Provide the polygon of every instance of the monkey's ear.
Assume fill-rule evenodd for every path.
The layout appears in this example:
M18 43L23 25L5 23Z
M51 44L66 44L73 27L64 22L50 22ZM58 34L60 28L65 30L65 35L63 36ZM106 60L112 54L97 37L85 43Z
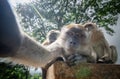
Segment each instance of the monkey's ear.
M95 23L89 22L90 23L86 23L83 25L86 30L91 31L92 31L92 30L97 28L97 25Z

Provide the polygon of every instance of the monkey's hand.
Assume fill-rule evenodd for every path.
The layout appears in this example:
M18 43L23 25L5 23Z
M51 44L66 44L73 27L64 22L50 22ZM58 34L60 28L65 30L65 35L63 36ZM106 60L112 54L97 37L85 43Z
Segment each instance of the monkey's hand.
M65 61L63 57L58 57L56 58L50 62L46 64L46 65L43 69L47 70L51 65L58 61Z
M81 55L76 53L76 54L69 55L67 58L66 63L70 66L77 65L78 63L82 63L87 62L87 60L86 56Z

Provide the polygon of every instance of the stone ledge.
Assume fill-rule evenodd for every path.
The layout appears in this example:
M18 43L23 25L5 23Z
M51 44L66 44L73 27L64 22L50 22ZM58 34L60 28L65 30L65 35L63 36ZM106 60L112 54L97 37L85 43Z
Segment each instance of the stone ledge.
M75 66L69 67L66 63L62 62L56 62L52 67L54 68L50 68L49 73L47 77L47 79L120 79L120 65L112 64L95 64L85 63L79 64ZM51 71L52 75L53 76L49 76Z

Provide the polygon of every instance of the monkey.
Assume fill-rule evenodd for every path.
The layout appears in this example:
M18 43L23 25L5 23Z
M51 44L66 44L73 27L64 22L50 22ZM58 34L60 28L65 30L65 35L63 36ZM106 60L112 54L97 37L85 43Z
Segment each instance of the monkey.
M60 34L57 40L51 44L46 47L49 51L54 53L54 55L58 54L62 55L60 56L63 57L65 62L70 66L74 65L78 63L96 63L96 53L94 53L89 45L90 39L89 40L89 35L87 31L83 26L82 24L71 24L63 26L60 32ZM48 72L54 71L52 70L56 69L53 63L52 67L49 68L46 75L49 77L50 73Z
M79 54L83 57L87 56L90 57L91 57L91 62L95 62L96 57L92 56L94 55L92 50L91 49L89 45L89 36L87 30L82 26L84 25L78 24L71 24L64 26L61 30L60 34L57 40L48 46L46 47L49 51L54 53L54 55L58 55L57 54L61 55L62 58L62 55L65 59L64 60L68 57L70 57L68 56L76 53Z
M57 60L57 56L59 58L61 55L56 52L51 52L36 41L23 32L20 28L20 26L15 17L15 13L14 15L13 11L10 6L7 0L0 0L0 11L1 9L0 18L0 26L1 24L0 29L0 57L5 58L6 58L10 61L21 64L28 65L28 66L41 67L46 69L53 63Z
M109 46L109 45L102 31L98 29L96 24L91 22L86 23L84 24L84 28L86 28L88 30L90 38L90 44L93 50L96 52L97 56L97 60L98 64L99 62L106 63L111 63L112 61L114 64L117 60L117 51L115 46Z
M46 39L42 44L44 46L46 46L52 43L56 40L60 33L60 31L56 30L52 30L48 32Z
M0 56L1 58L5 58L9 60L7 61L11 61L19 64L29 65L27 66L41 67L43 68L47 66L48 63L48 66L56 61L57 57L59 58L61 56L53 56L55 55L47 50L49 49L47 49L40 44L32 38L30 37L26 34L20 29L20 26L16 19L15 14L12 9L8 1L9 0L0 0L0 11L1 9L0 18Z
M89 44L88 46L89 41L88 36L86 31L83 27L82 25L78 24L71 24L64 26L61 30L60 35L56 41L47 47L50 51L55 52L56 52L57 49L58 50L61 52L59 52L57 51L58 53L57 54L61 53L59 54L61 54L66 57L67 56L68 56L75 53L80 53L82 55L90 55L91 53L89 49Z
M47 35L47 40L45 42L43 42L43 45L48 45L56 40L56 38L55 39L53 39L53 37L57 37L59 33L60 34L60 32L57 31L57 32L53 30L52 30L48 33L48 35ZM72 55L70 57L68 57L69 60L71 60L71 61L67 61L70 66L72 64L73 65L74 63L70 63L72 61L76 60L74 59L74 56L75 58L82 59L82 62L86 62L86 58L85 57L79 56L79 57L75 57L77 55L78 56L78 54ZM46 72L48 68L43 68L42 71L43 72L43 77L45 78L46 77ZM54 36L52 36L54 32ZM50 40L54 40L50 42ZM49 47L53 47L53 45ZM81 60L79 62L81 62ZM74 52L76 52L74 51ZM72 26L72 25L71 25ZM63 33L63 32L62 32ZM56 34L57 33L57 34ZM50 37L51 37L51 38ZM55 44L56 44L56 43ZM63 48L64 49L64 48ZM58 51L57 51L58 52ZM61 52L60 52L61 53ZM71 60L72 59L72 60ZM76 59L77 60L77 59ZM78 62L78 61L77 61Z
M68 59L67 57L72 54L77 53L81 55L82 57L86 59L86 61L88 60L87 58L91 57L91 61L93 61L95 60L94 56L92 57L93 54L90 53L92 53L89 47L88 41L89 41L88 37L88 33L87 33L86 29L83 28L82 25L76 24L67 25L67 26L63 28L58 39L47 47L44 47L32 38L30 37L26 34L20 29L20 26L15 17L15 15L9 4L7 0L0 0L0 11L1 9L0 18L0 26L1 24L0 31L0 57L4 58L8 58L8 60L14 62L26 65L37 67L47 68L57 60L57 58L61 57L64 58L64 61ZM82 62L82 59L81 60Z
M62 57L63 49L64 48L63 45L62 44L58 45L57 44L57 43L50 48L50 46L47 48L44 47L32 38L30 37L26 34L20 29L20 26L16 19L15 15L9 4L7 0L0 0L0 11L1 9L0 18L0 49L0 57L5 58L7 58L9 62L10 61L21 64L28 65L28 66L41 67L46 69L57 60L58 57ZM79 45L76 45L77 42L73 42L75 41L79 41L76 39L74 39L78 36L74 36L76 37L72 39L70 37L68 45L69 45L71 40L71 48L75 46L76 46L77 49ZM87 37L86 34L83 34L83 38L81 39L83 39ZM80 42L80 44L85 43L87 42L82 40L84 42ZM55 49L57 51L55 52L50 50ZM85 52L85 54L89 55L90 54ZM67 52L64 54L68 54L66 49L65 51ZM83 47L85 46L81 46L81 48ZM72 52L71 50L70 55ZM70 27L71 26L67 27L70 28ZM82 31L84 32L85 31L81 30ZM60 38L59 40L61 40ZM67 41L66 39L65 41ZM74 41L72 41L73 39ZM65 46L67 47L69 46ZM85 47L87 47L86 45Z
M23 32L20 28L20 26L17 21L15 17L15 15L12 10L7 0L0 0L0 11L1 9L0 18L0 26L1 24L0 31L0 57L4 58L8 58L8 60L14 62L30 66L46 68L56 61L58 57L61 57L62 50L61 46L57 46L57 44L56 44L50 49L54 49L55 46L56 52L49 51L51 50L44 47L36 41ZM58 49L58 53L57 51Z

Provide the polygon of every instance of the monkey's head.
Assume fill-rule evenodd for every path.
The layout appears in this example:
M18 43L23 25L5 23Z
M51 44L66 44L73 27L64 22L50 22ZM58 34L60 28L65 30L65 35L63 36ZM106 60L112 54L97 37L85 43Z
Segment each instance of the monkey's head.
M97 29L97 25L95 23L89 22L87 24L86 22L83 26L85 29L86 27L86 30L90 31L89 32L95 29Z
M71 25L67 25L63 27L61 31L60 38L62 40L61 43L64 49L68 51L72 51L71 52L73 51L78 51L84 46L87 44L88 44L89 39L87 38L89 37L88 34L87 30L80 24L69 24ZM76 52L72 52L74 53Z
M60 33L58 30L52 30L47 34L47 38L49 42L50 43L54 42L58 37Z

